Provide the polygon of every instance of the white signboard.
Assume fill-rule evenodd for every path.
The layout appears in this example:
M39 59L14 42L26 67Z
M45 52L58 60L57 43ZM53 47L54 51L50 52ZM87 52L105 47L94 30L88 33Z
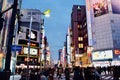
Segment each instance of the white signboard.
M107 50L103 51L97 51L92 53L92 59L95 60L99 60L112 59L113 58L113 54L112 50Z
M38 50L34 48L30 48L30 55L37 55L38 51ZM28 48L26 47L24 47L24 54L28 54Z

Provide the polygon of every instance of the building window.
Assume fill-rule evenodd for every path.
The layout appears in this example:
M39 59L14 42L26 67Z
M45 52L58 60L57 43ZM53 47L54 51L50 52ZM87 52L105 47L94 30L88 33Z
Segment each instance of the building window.
M77 25L77 27L81 29L83 27L81 25Z
M83 27L86 27L87 23L85 22L83 25Z
M78 41L83 41L83 37L78 37Z
M115 33L115 30L112 30L113 33Z
M81 48L83 48L83 44L81 43L79 43L78 47Z
M31 12L26 13L29 15L31 15Z
M114 20L111 20L111 23L114 23Z
M80 28L80 25L76 26L79 28Z
M86 33L84 36L84 38L87 38L88 34Z
M80 5L79 7L78 5L77 9L81 9Z

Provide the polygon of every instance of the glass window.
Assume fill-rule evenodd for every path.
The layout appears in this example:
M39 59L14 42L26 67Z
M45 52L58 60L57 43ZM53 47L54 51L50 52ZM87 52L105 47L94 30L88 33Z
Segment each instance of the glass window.
M83 48L83 44L81 43L79 43L78 47L81 48Z
M83 41L83 37L78 37L78 41Z
M79 28L80 28L80 25L76 26Z

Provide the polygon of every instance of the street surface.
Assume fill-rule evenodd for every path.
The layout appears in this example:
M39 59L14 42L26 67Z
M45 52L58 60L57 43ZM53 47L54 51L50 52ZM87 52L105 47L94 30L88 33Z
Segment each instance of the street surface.
M21 76L22 75L11 75L10 78L10 80L20 80Z

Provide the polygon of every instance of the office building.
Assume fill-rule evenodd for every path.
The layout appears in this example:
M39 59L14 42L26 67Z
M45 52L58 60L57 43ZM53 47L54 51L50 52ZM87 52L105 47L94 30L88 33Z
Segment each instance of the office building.
M120 31L120 26L119 28L120 22L120 7L117 5L120 5L120 1L116 0L86 0L86 4L87 18L88 22L87 20L88 27L89 39L89 45L93 47L92 55L92 59L94 66L107 66L116 65L120 65L120 52L119 54L120 50L120 35L119 37Z
M22 18L21 16L21 21L20 28L21 28L18 39L18 45L21 45L22 47L22 51L20 52L18 52L17 57L17 67L21 67L24 68L28 67L25 65L27 65L28 57L28 53L30 53L29 58L29 63L30 67L33 67L34 65L38 65L39 57L41 60L40 55L40 50L41 44L44 42L41 42L43 35L43 31L42 33L43 29L42 27L43 25L43 19L41 18L41 14L40 10L34 9L22 9L21 12L21 14L23 14ZM29 30L31 30L30 33L31 31L31 36L30 38ZM30 47L30 51L28 50Z
M73 47L73 53L71 53L75 55L72 55L76 58L75 59L74 61L76 66L81 65L85 64L83 63L87 61L88 61L87 58L83 60L82 57L87 51L88 41L87 27L86 16L86 9L84 5L73 5L73 7L71 17L71 24L72 36L72 40L71 44L72 42L71 46Z

